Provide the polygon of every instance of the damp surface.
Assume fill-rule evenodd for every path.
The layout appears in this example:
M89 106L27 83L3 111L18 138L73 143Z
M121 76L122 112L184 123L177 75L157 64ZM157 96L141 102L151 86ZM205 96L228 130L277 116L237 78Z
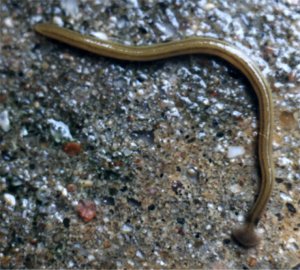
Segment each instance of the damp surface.
M105 1L15 1L3 0L0 7L0 198L0 268L100 268L104 269L147 268L200 268L209 269L232 268L299 268L299 253L300 109L300 10L298 0L274 1L244 1L240 4L229 1ZM276 181L272 197L258 227L258 231L263 235L260 245L254 249L244 250L233 243L230 237L231 230L243 222L245 215L253 203L260 180L256 149L259 123L256 97L246 79L235 69L222 60L203 55L193 55L146 63L133 63L100 57L44 38L33 31L34 24L39 22L53 22L79 32L129 45L144 45L181 39L191 36L206 36L225 40L239 48L257 64L268 79L273 93L275 123L273 144Z

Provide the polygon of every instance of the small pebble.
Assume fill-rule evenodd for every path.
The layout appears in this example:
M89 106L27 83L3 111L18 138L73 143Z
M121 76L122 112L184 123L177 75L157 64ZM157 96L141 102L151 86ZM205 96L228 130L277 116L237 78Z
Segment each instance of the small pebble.
M143 253L139 250L137 250L136 253L136 257L141 258L139 259L144 259L144 257Z
M205 229L207 230L211 230L212 226L209 224L207 225L206 225Z
M47 121L50 125L50 132L56 142L60 142L63 140L71 140L73 139L68 126L64 123L61 121L57 121L53 119L48 119Z
M297 127L297 122L295 118L293 113L291 112L286 111L282 111L279 117L281 124L282 127L289 130L294 128Z
M286 0L283 2L285 2L291 5L299 5L299 0Z
M285 157L279 157L277 163L278 165L282 167L286 167L291 164L292 164L292 161L289 159Z
M67 191L71 193L75 192L76 190L76 186L73 184L68 184L67 187Z
M241 188L239 184L234 184L229 187L229 188L232 193L237 193L241 192Z
M103 248L106 249L110 248L111 246L111 242L109 240L105 240L103 243Z
M14 26L13 19L10 17L8 17L4 19L4 22L5 26L10 27L8 28L12 28Z
M133 229L131 225L125 224L123 226L122 224L121 230L122 232L127 233L132 232Z
M197 176L197 170L194 168L189 168L187 171L188 176L193 177Z
M249 267L255 267L257 265L257 261L256 258L252 257L251 256L248 260L248 263Z
M91 254L89 254L87 258L88 261L90 262L95 260L95 256Z
M78 214L85 222L89 222L90 221L96 217L96 206L94 202L90 201L86 201L80 200L76 208L76 210Z
M230 158L234 158L242 155L246 152L245 151L244 147L240 146L232 146L228 147L227 157Z
M233 111L232 114L233 116L239 118L237 117L241 117L242 113L238 111Z
M7 95L3 93L0 93L0 104L5 102L7 99Z
M289 202L292 202L292 198L290 197L291 196L283 192L280 192L280 196L282 200Z
M207 3L204 7L204 9L208 11L215 8L215 4L211 3Z
M81 186L84 188L88 188L92 187L94 183L92 182L94 181L88 180L84 180L80 181Z
M57 25L61 27L65 26L64 25L64 23L61 17L56 16L53 18L53 22Z
M63 151L69 155L71 157L78 155L81 151L81 144L80 144L76 142L68 142L63 145Z
M165 38L167 38L171 37L174 33L172 29L168 24L160 22L155 22L155 25L158 30L165 35Z
M61 0L61 6L64 10L67 16L76 17L79 11L78 2L77 0Z
M243 222L245 220L245 216L243 214L239 214L237 217L237 219L239 222Z
M101 40L108 40L108 36L103 32L95 31L91 31L90 34L95 37Z
M5 132L9 131L10 127L10 124L8 112L6 109L5 111L1 112L0 115L0 126L4 132Z
M289 211L293 214L295 214L297 212L295 206L294 208L293 204L289 203L286 203L286 205Z
M7 204L11 206L15 206L16 204L16 200L14 196L8 193L5 193L4 195L4 199Z
M20 131L20 137L26 137L28 134L28 130L24 127L22 127Z

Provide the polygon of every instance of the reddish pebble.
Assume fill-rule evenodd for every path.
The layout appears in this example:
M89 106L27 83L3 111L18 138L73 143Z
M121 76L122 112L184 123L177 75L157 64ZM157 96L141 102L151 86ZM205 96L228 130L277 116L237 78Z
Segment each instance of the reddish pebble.
M96 217L96 206L94 202L90 201L86 201L80 200L76 208L76 210L78 214L85 222L89 222L90 221Z
M68 154L68 155L72 157L73 156L78 155L81 151L81 144L80 144L76 142L68 142L63 145L63 151Z
M105 240L103 243L103 247L106 249L111 247L111 244L109 240Z
M296 127L297 127L297 120L295 118L293 113L288 111L282 111L280 114L279 119L281 123L281 126L286 129L292 129Z
M185 234L185 233L182 227L177 227L177 233L180 235L184 236Z
M113 164L114 167L120 167L124 165L124 162L120 160L116 160L118 161L114 161Z
M67 187L67 191L71 193L75 192L76 190L76 186L73 184L68 184Z
M252 257L251 256L248 260L248 265L251 267L255 267L257 265L257 261L256 258Z
M210 94L212 95L210 96L217 97L218 96L218 92L214 91L213 90Z
M129 122L133 122L135 119L136 118L132 115L129 115L127 118L127 119Z
M36 245L38 242L39 241L35 238L30 239L29 241L32 245Z
M0 94L0 103L4 103L7 99L7 96L4 94Z

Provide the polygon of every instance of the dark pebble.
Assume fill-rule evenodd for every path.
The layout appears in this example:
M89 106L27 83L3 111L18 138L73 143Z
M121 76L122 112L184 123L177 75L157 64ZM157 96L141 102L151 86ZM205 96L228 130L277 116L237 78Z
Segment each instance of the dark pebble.
M231 241L231 240L227 238L223 240L223 244L226 245L228 245Z
M70 219L69 218L65 218L64 217L63 222L65 228L69 228L70 224Z
M152 204L148 206L148 210L151 211L155 210L155 206L156 205Z
M106 205L111 205L111 206L115 205L115 201L113 197L106 196L104 197L103 198L103 203Z
M286 203L286 205L289 211L293 214L295 214L297 212L295 207L290 203Z
M177 223L178 223L182 225L186 224L185 223L185 219L183 218L177 218Z
M141 202L133 198L127 198L127 201L129 205L136 207L141 207Z
M174 181L172 184L172 190L178 195L179 192L182 188L183 190L183 184L179 181Z
M109 194L112 196L116 195L118 192L119 191L115 188L109 188Z

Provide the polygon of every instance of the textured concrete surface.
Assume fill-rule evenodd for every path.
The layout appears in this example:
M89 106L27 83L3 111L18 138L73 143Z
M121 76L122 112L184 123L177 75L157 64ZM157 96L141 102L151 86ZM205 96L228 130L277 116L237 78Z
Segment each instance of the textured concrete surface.
M22 1L2 0L0 8L0 152L0 268L132 268L277 269L299 268L300 114L300 10L298 0L274 1L244 1L240 3L221 1L105 1ZM230 239L230 231L243 221L244 215L252 205L259 182L256 150L257 120L257 101L251 88L238 71L219 59L196 55L149 63L129 63L96 56L47 39L33 32L34 23L51 21L74 30L127 44L151 44L193 36L209 36L226 40L240 48L257 63L271 84L275 108L274 160L276 168L276 183L272 197L258 228L263 240L257 248L246 250L239 247Z

